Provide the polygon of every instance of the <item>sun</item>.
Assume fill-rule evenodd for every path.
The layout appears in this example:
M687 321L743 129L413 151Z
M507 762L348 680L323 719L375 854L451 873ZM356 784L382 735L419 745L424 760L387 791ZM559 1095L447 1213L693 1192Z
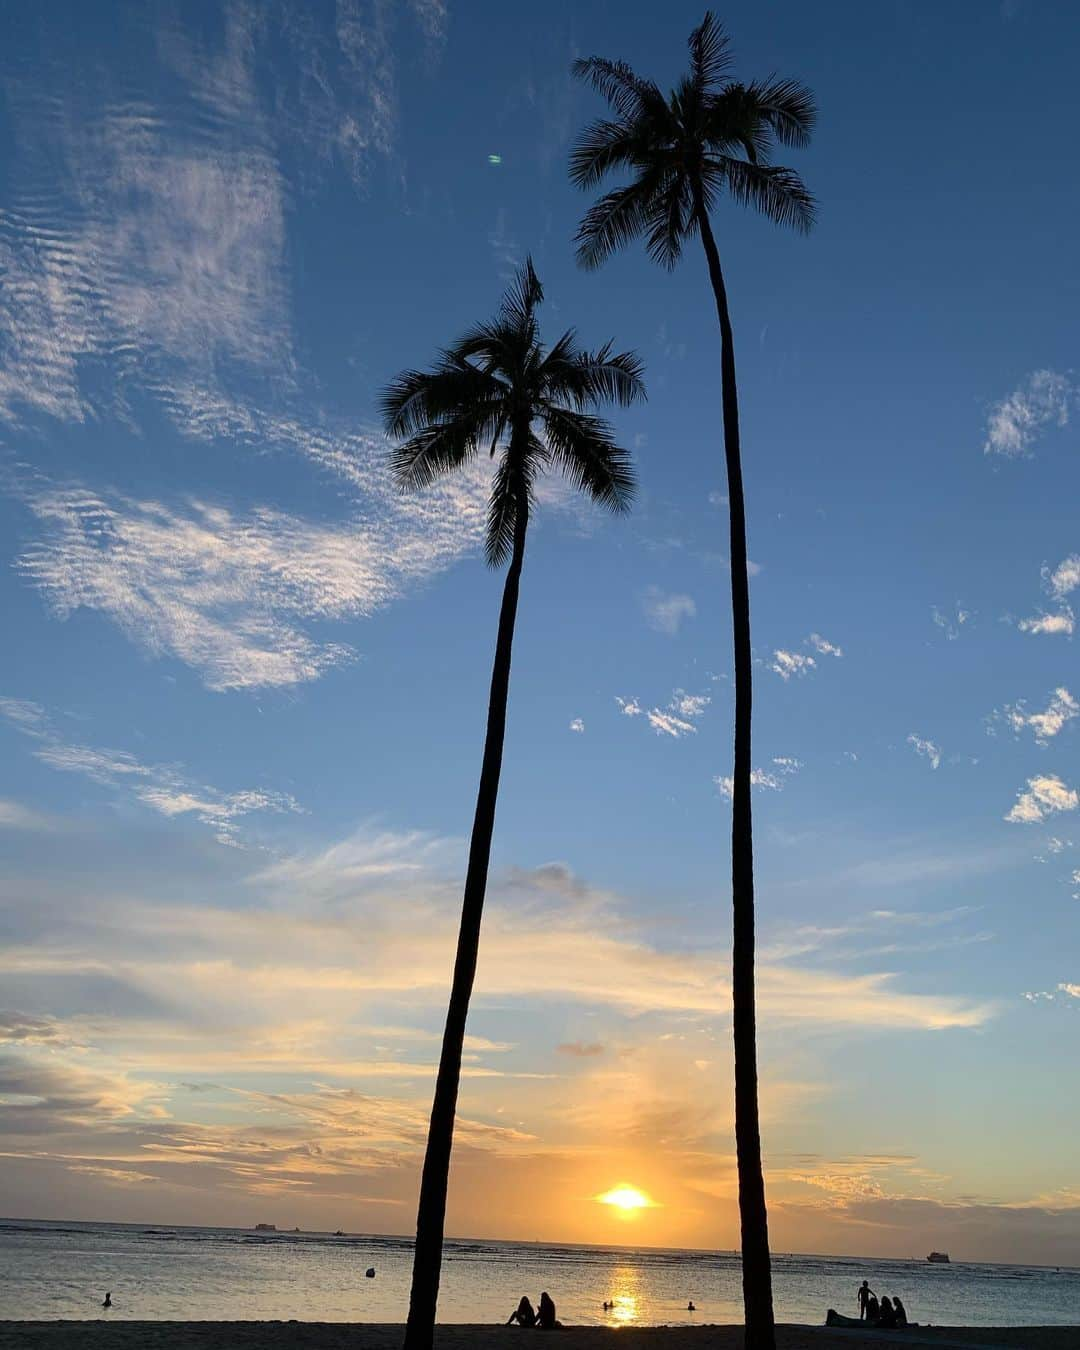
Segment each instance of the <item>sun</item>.
M641 1210L657 1207L655 1202L646 1193L635 1187L626 1183L621 1183L608 1191L595 1197L598 1203L612 1207L623 1217L629 1217Z

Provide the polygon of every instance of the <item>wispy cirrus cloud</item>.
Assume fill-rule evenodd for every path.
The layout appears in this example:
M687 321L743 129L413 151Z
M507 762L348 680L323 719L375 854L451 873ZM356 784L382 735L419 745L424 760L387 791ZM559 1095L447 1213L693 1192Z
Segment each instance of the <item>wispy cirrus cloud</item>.
M932 620L936 627L942 630L947 640L954 641L958 639L963 628L971 621L972 615L970 611L962 608L958 603L951 614L945 612L937 606L932 607L931 614Z
M683 622L696 615L696 604L690 595L679 593L667 593L655 586L649 586L642 599L642 607L648 624L657 631L673 636L677 634Z
M1067 424L1074 391L1068 376L1044 369L1035 372L1021 385L1006 397L993 405L988 416L984 452L1014 458L1029 455L1040 433L1051 426L1063 427Z
M803 650L775 649L771 669L786 682L795 677L803 677L817 669L818 663L814 655L809 654L808 649L819 656L843 657L843 649L817 632L810 634L802 643Z
M646 710L637 698L615 697L623 715L632 718L644 715L647 722L658 735L666 735L676 740L697 732L696 722L704 713L711 702L711 696L689 694L681 689L676 689L666 707L662 708L658 706Z
M480 537L482 515L457 502L439 501L439 493L403 515L389 505L383 518L324 525L263 506L240 513L193 498L179 505L90 492L81 487L38 487L23 496L42 527L42 539L25 551L16 564L61 620L81 608L101 612L149 655L174 657L193 669L208 688L216 691L288 686L315 679L355 655L349 645L312 634L310 625L367 616L401 594L409 583L437 571Z
M16 801L0 797L0 829L7 829L38 832L54 829L57 825L51 818L31 809Z
M931 768L935 770L939 768L942 757L942 752L939 746L927 738L911 733L906 739L907 744L911 746L916 753L927 760L930 764Z
M145 764L128 752L101 748L70 741L60 735L43 707L31 701L0 697L0 716L36 744L32 754L43 763L59 771L79 774L102 786L127 791L148 808L166 817L190 816L212 829L219 843L240 847L240 820L259 812L300 812L299 804L288 794L262 789L245 789L229 792L192 782L174 766Z
M751 769L750 780L752 789L778 791L782 789L785 779L799 772L802 767L802 762L793 757L781 756L772 758L769 769L759 767ZM724 798L731 801L734 794L734 780L732 776L718 776L714 780Z

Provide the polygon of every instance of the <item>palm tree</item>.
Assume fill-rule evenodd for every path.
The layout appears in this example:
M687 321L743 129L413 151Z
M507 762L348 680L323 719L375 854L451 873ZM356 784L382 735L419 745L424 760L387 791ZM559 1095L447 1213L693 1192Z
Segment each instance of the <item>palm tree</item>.
M801 83L774 77L745 83L726 78L730 63L729 41L720 25L709 12L689 39L690 69L666 98L654 81L639 76L625 63L595 57L575 62L572 70L606 98L614 114L587 127L572 150L570 176L581 188L595 187L614 169L627 172L631 181L599 198L584 216L577 237L579 262L594 269L621 246L642 235L651 258L666 268L675 267L686 241L698 234L704 249L720 326L723 427L730 514L730 561L735 678L735 708L732 822L733 1002L735 1069L735 1118L747 1348L772 1350L775 1343L766 1209L759 1127L754 981L754 893L751 796L751 733L752 665L745 517L733 335L724 278L709 215L722 194L757 210L776 223L807 231L814 220L814 201L796 172L769 162L773 143L800 147L808 142L815 118L814 97Z
M431 1350L440 1273L449 1168L467 1013L475 975L502 759L513 640L520 579L536 480L547 469L558 470L595 502L618 513L628 510L636 484L628 453L616 444L611 426L590 410L605 401L626 405L644 397L641 363L632 352L614 353L610 342L595 352L580 350L570 329L548 350L542 344L535 312L544 295L530 258L506 294L496 319L475 327L440 356L432 371L405 371L383 392L382 407L387 433L400 442L391 453L391 468L402 491L421 489L472 461L483 449L499 457L492 483L485 546L487 562L495 568L509 561L503 592L489 698L487 729L471 839L456 956L420 1190L411 1295L405 1341L406 1350Z

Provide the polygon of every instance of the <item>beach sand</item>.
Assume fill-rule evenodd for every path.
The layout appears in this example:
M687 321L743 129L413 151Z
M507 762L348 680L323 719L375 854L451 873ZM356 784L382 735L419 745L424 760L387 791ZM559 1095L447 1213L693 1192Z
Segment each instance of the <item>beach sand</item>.
M96 1321L0 1322L0 1350L400 1350L403 1328L397 1325L287 1322L157 1322L109 1321L103 1318ZM849 1350L853 1347L908 1345L949 1347L953 1350L997 1350L998 1346L1022 1350L1080 1350L1080 1328L912 1328L905 1332L867 1332L803 1326L780 1326L777 1335L778 1350ZM638 1328L566 1327L550 1336L554 1350L742 1350L741 1326L703 1326L690 1328ZM518 1329L483 1326L448 1325L437 1328L436 1350L520 1350L523 1338L532 1346L531 1334Z

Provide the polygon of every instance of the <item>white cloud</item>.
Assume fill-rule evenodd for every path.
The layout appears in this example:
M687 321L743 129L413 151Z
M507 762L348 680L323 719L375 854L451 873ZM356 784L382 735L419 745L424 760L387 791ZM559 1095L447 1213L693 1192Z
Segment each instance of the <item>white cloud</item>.
M936 744L913 733L907 736L907 744L912 746L916 753L928 759L933 770L939 768L941 760L941 750Z
M1061 731L1068 722L1080 715L1080 705L1063 685L1053 691L1046 709L1042 712L1028 713L1023 702L1002 708L1000 715L1017 734L1027 728L1031 728L1037 742L1044 745Z
M577 717L572 719L569 725L569 729L573 732L578 733L584 733L585 729L585 724L583 718Z
M1075 616L1066 599L1080 584L1080 554L1066 556L1054 569L1044 565L1042 572L1043 587L1059 605L1056 612L1043 611L1034 617L1020 621L1018 626L1021 631L1036 634L1060 634L1071 635L1075 628Z
M817 652L822 655L831 655L840 658L844 653L839 646L829 641L817 633L811 633L806 642Z
M1080 586L1080 555L1074 554L1067 557L1052 570L1044 570L1044 579L1047 587L1054 596L1061 599Z
M1021 631L1034 634L1063 634L1070 635L1074 632L1075 622L1072 611L1067 607L1057 613L1042 613L1036 617L1020 621L1018 626Z
M45 529L42 541L28 549L16 564L63 620L81 607L103 613L149 654L173 656L193 668L211 690L286 686L311 680L354 656L349 645L312 636L302 622L367 616L399 595L407 583L436 571L480 537L481 512L463 514L436 494L403 514L389 503L375 519L337 524L316 523L263 506L241 513L194 499L174 508L157 501L100 496L78 488L37 489L26 501Z
M683 717L692 718L699 718L711 702L711 697L707 695L691 695L680 689L676 689L669 706L674 712Z
M28 410L80 422L109 405L130 413L133 387L160 400L168 413L186 384L217 388L230 362L286 386L295 374L288 306L286 227L290 203L280 164L287 154L305 188L330 165L338 164L363 188L373 163L394 155L399 111L394 40L400 9L386 0L339 0L335 23L298 10L282 23L268 23L256 5L228 4L218 31L170 20L155 35L160 62L126 69L121 88L106 76L88 85L65 79L64 62L39 63L5 82L14 150L0 258L5 284L0 300L0 416L16 421ZM411 0L407 9L434 56L446 37L443 0ZM98 389L83 377L89 362L106 375Z
M39 831L51 829L53 824L47 817L11 799L0 798L0 829L9 829L27 831Z
M971 613L957 605L952 617L948 616L936 606L932 608L931 613L934 624L943 631L948 640L953 641L959 637L961 629L971 620Z
M777 649L774 653L774 659L771 669L787 682L794 676L804 676L817 666L813 657L806 655L781 649Z
M35 742L34 757L56 770L80 774L105 787L128 789L143 805L167 817L189 814L213 829L220 844L239 846L238 820L258 812L298 812L302 809L291 795L254 788L225 793L212 787L190 783L174 766L144 764L128 752L108 750L66 741L56 731L42 706L29 701L0 698L0 716Z
M648 623L656 630L674 636L685 619L694 617L696 613L696 604L690 595L675 593L666 593L655 586L649 586L642 600L642 606Z
M773 757L770 769L752 768L750 778L752 788L777 791L781 790L786 778L798 772L802 767L802 762L793 757ZM719 776L714 778L722 796L728 800L732 800L734 793L734 780L732 776Z
M616 700L624 716L633 717L645 715L649 724L658 735L666 735L677 739L696 732L695 720L701 717L712 700L710 696L689 694L681 689L676 689L666 708L654 707L646 712L638 699L616 696Z
M680 718L671 712L654 708L648 712L647 717L649 723L658 734L665 734L677 739L689 734L696 732L697 728L692 722Z
M1057 987L1059 991L1064 993L1070 997L1080 999L1080 984L1074 983L1059 983Z
M1075 810L1080 803L1080 798L1076 790L1068 788L1058 776L1053 774L1034 777L1028 780L1026 789L1018 794L1016 803L1004 818L1013 823L1036 823L1055 813Z
M1025 384L992 407L988 417L984 453L1016 457L1028 455L1039 432L1050 426L1063 427L1067 424L1072 393L1069 380L1063 375L1049 370L1033 372Z

